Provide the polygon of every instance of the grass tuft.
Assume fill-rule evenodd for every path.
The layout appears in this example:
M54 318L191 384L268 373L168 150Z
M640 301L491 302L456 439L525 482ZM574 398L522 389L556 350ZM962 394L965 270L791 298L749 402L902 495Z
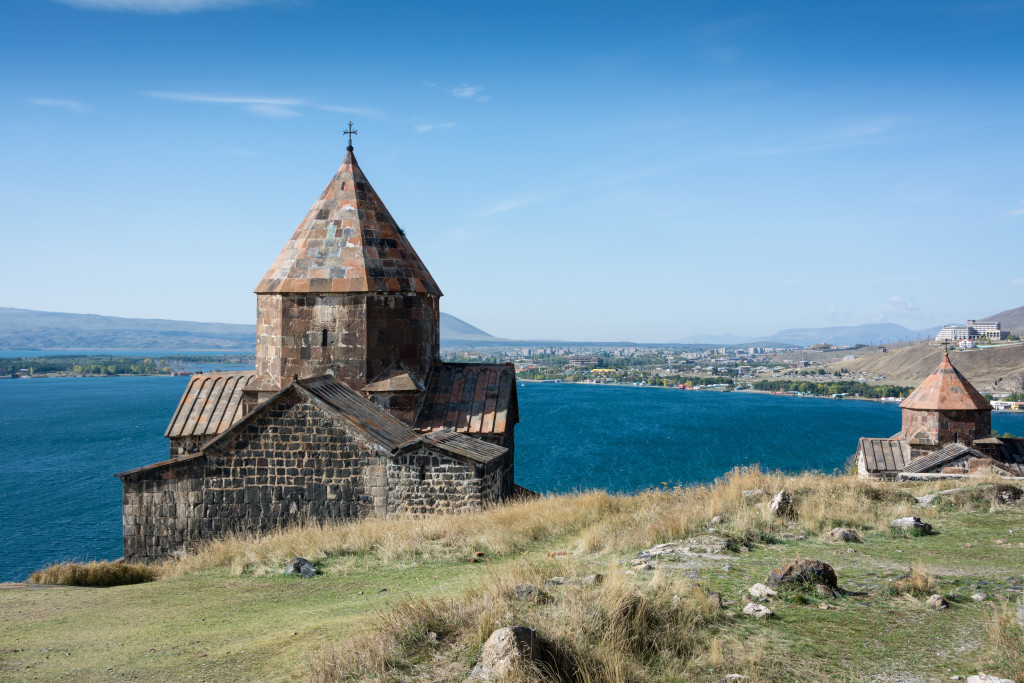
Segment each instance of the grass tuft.
M1024 681L1024 599L1018 598L1017 604L1005 602L996 607L988 620L986 632L989 650L993 655L989 662L999 670L1002 675L1017 681Z
M119 562L99 562L77 563L64 562L51 565L32 573L26 582L36 584L80 586L85 587L107 587L143 583L155 580L159 577L159 570L152 566Z

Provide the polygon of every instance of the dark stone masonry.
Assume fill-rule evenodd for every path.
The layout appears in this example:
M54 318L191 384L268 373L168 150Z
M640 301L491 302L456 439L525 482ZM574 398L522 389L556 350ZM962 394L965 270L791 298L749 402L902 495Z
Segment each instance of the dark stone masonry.
M518 420L515 377L512 365L442 363L439 358L439 289L365 177L350 148L341 167L258 286L256 372L197 374L187 387L165 433L170 443L170 459L122 473L124 548L126 560L147 561L188 552L200 544L233 533L258 533L300 522L464 512L499 503L521 491L514 483L514 427Z

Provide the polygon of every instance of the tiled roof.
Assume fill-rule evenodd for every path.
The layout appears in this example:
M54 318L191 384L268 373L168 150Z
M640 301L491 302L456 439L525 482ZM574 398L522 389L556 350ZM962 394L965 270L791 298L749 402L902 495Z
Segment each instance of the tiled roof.
M971 448L959 443L951 443L937 450L914 459L904 467L904 472L922 473L941 467L954 460L966 454L976 457L985 457L985 456Z
M440 450L461 459L466 459L476 462L486 464L507 453L506 448L463 434L445 429L421 435L409 442L398 447L394 452L406 452L424 446L433 450Z
M999 462L1019 476L1024 476L1024 438L1017 438L1005 437L1001 439L1002 445Z
M925 379L911 395L901 403L901 408L916 410L991 410L991 405L951 363L947 352L935 371Z
M424 433L446 428L475 435L503 435L507 428L517 423L519 419L514 367L510 364L481 364L441 363L433 367L427 385L426 395L416 423L416 428Z
M399 361L397 361L361 389L366 393L390 393L421 392L424 388L405 366Z
M429 293L441 296L440 289L364 175L350 149L339 169L256 288L256 293L328 293L332 292Z
M164 436L169 438L184 437L212 437L224 431L242 417L241 399L243 389L255 379L255 372L197 374L192 377L181 399Z
M868 471L875 472L895 472L902 471L910 458L910 451L909 446L905 441L897 439L873 438L861 437L857 450L865 454L865 464Z
M418 436L409 426L351 388L345 383L330 376L315 377L294 382L311 393L336 412L336 415L350 424L374 442L389 450L412 440Z

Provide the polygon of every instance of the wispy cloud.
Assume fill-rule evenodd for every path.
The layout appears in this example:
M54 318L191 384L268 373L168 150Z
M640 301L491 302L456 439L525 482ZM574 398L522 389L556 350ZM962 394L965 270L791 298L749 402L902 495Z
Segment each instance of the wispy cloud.
M753 150L745 154L753 156L795 154L825 151L840 148L879 143L886 139L885 135L897 127L901 120L896 117L878 117L853 122L827 130L813 137L780 146Z
M232 9L260 4L267 4L276 0L53 0L58 3L82 9L92 10L129 12L159 14L176 14L209 10Z
M449 90L450 94L457 98L466 99L472 99L478 101L484 101L490 98L489 96L480 94L485 89L481 86L464 84Z
M382 113L372 109L319 104L300 99L264 97L250 97L217 95L183 92L147 91L142 94L153 98L195 103L234 105L244 110L258 115L277 118L284 118L302 116L301 110L307 108L365 116L372 118L383 118Z
M415 130L420 133L425 133L440 129L445 129L454 127L454 122L443 122L445 123L429 124L421 124L415 125Z
M910 301L900 296L891 296L888 302L888 306L893 309L915 311L919 310L917 306Z
M1020 278L1015 278L1008 281L1007 284L1010 286L1019 286L1024 287L1024 277Z
M1024 215L1024 200L1019 201L1018 208L1017 208L1009 212L1008 215L1011 216Z
M81 113L89 109L83 102L76 100L64 99L38 98L34 98L29 100L32 105L61 108L77 113Z

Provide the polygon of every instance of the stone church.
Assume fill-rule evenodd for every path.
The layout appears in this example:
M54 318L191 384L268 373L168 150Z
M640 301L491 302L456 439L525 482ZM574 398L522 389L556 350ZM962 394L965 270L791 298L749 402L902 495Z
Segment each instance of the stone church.
M948 478L990 471L1007 476L1024 477L1024 438L994 437L991 432L991 405L953 365L947 352L939 365L902 404L902 430L890 438L860 438L856 455L859 476L871 479L909 479Z
M410 513L447 513L478 509L522 491L514 483L514 428L519 418L513 365L445 363L439 359L439 302L442 292L359 167L350 142L343 163L255 289L257 300L257 345L255 371L195 375L188 384L164 436L170 440L170 459L117 474L123 482L124 553L127 560L150 560L190 550L199 543L233 532L260 532L302 521L322 521Z

